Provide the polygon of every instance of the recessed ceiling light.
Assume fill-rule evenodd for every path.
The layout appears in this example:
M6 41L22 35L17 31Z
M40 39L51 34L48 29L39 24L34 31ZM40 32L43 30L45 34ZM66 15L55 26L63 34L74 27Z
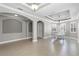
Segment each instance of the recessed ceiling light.
M16 13L14 16L18 16Z

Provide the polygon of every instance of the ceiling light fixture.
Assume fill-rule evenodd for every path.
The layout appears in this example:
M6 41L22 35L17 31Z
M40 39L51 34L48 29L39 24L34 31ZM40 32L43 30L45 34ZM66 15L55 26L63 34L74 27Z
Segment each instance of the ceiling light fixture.
M34 11L36 11L38 9L38 5L34 4L31 5L33 6L31 6Z
M18 16L16 13L14 16Z

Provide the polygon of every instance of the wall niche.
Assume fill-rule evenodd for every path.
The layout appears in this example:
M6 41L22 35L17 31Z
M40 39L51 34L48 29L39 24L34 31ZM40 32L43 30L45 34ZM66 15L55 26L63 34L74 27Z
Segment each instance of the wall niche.
M3 29L2 27L2 33L21 33L22 31L22 22L19 21L15 19L7 19L2 21L3 25L2 24Z

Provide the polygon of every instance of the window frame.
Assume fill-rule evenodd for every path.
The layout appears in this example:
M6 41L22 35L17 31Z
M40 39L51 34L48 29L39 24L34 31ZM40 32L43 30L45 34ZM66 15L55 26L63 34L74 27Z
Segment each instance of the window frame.
M76 22L71 22L70 25L70 32L72 33L76 33ZM74 29L75 29L75 30L74 31Z

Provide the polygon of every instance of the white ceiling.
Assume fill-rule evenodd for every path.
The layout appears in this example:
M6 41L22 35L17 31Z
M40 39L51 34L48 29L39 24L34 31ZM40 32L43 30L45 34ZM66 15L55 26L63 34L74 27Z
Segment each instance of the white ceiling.
M67 16L71 17L72 19L74 16L77 16L79 14L79 3L34 3L39 6L38 10L35 12L31 9L31 6L33 3L1 3L8 6L17 9L26 13L28 13L33 15L35 15L40 17L43 17L45 18L48 17L48 19L50 19L50 20L55 20L55 18L56 18L56 21L57 19L61 19L60 17L59 18L56 18L57 17L60 16L60 14L62 14L62 16L61 17L63 17L63 15L66 15L64 16L65 17L65 20ZM69 11L69 13L66 13L67 10ZM64 18L62 18L63 20ZM51 17L49 18L49 17Z

